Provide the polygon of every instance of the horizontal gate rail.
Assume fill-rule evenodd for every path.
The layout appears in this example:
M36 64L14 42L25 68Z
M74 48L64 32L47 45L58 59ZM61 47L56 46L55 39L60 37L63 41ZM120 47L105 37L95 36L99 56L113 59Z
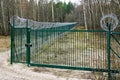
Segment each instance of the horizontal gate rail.
M63 66L59 65L61 66L57 65L53 65L45 64L40 64L30 63L31 66L46 67L55 68L67 69L78 70L92 71L103 72L108 72L108 69L101 69L93 68L89 68L77 67L67 66ZM119 73L119 71L117 70L109 70L113 73Z
M100 30L52 30L48 29L44 29L42 30L34 30L37 31L47 32L45 31L52 32L59 32L57 31L63 32L65 31L68 32L66 31L71 32L106 32L108 31Z

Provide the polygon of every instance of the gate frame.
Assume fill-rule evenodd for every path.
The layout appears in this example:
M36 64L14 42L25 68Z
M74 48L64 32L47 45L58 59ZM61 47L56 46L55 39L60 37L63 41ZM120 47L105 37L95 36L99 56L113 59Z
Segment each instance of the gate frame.
M107 23L108 29L110 30L107 31L102 31L105 32L107 33L107 51L108 55L107 53L108 57L107 55L108 59L108 65L107 63L108 69L101 69L89 68L77 67L63 66L55 65L41 64L33 64L29 62L31 62L30 53L30 49L32 45L30 42L31 42L30 35L31 30L32 29L28 28L28 21L27 19L26 30L26 45L25 43L26 49L26 62L28 66L38 66L42 67L57 68L65 69L80 70L93 71L104 72L108 72L108 80L111 80L111 73L119 73L118 70L111 70L111 59L110 61L111 57L111 32L113 32L109 29L111 28L111 24ZM13 20L13 26L11 26L11 50L10 63L13 64L14 62L15 55L15 51L13 50L15 50L15 46L13 45L15 45L14 36L14 31L15 27L14 26L15 24ZM87 32L91 32L94 30L86 30L88 31L84 30L85 32L89 31ZM100 30L96 31L98 30L95 31L97 32Z

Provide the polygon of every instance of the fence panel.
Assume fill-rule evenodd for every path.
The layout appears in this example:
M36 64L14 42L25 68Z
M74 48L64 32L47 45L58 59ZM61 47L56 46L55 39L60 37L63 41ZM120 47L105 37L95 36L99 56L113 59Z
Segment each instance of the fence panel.
M94 70L101 71L106 71L107 67L107 33L104 31L95 31L75 30L71 30L64 34L65 35L60 36L59 33L62 33L66 31L67 30L41 30L39 31L33 31L32 34L32 40L31 40L33 45L34 45L31 50L31 64L34 65L49 66L53 67L57 66L62 68L63 67L76 67L80 69ZM36 36L33 36L34 35Z
M15 62L19 62L23 63L26 62L26 46L25 48L26 40L26 28L14 28L14 40L13 44L14 48L13 46L14 52L14 57L13 55L14 61Z
M115 33L111 34L111 69L118 70L120 71L120 32Z

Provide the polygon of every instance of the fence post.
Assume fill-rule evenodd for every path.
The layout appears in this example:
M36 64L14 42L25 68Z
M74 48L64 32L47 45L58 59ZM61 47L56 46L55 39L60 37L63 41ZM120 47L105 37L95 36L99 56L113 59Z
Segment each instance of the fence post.
M11 24L10 30L11 28L10 32L11 30L11 56L10 59L11 57L10 62L12 65L14 61L14 53L15 55L14 51L14 47L15 49L14 44L15 46L14 41L14 30L15 22L13 18L13 25Z
M35 49L36 51L34 52L38 51L38 34L37 36L38 32L36 30L35 33L35 46L36 44Z
M27 49L26 54L26 60L28 67L30 63L30 46L31 48L30 39L30 28L28 28L28 21L27 19L26 26L26 34L27 32L26 36L27 40L26 38L26 44L24 45L28 48L25 49Z
M111 47L111 23L109 21L107 24L108 29L107 34L107 45L108 51L107 49L108 53L108 80L111 80L111 59L110 61L111 53L110 55Z

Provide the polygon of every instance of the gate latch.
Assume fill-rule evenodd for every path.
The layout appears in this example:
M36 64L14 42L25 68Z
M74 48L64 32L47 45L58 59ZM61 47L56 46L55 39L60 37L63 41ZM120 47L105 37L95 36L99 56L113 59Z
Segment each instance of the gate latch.
M26 47L32 47L32 44L30 43L25 44Z

